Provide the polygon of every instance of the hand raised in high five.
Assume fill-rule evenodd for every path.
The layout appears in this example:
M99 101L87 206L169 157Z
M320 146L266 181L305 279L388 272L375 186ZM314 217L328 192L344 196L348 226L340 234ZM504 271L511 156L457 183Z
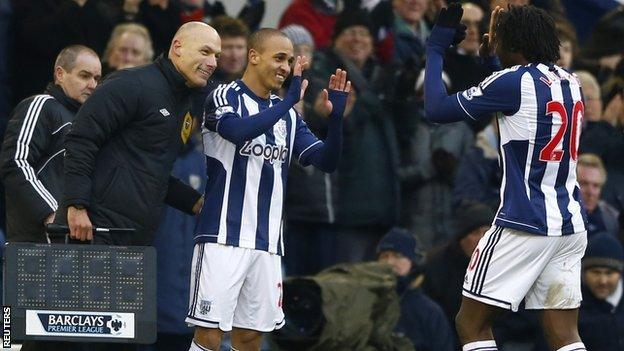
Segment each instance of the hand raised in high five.
M345 70L337 69L335 74L332 74L329 81L329 92L326 88L322 91L321 96L322 101L320 111L322 115L333 117L333 116L342 117L348 96L351 90L351 82L347 80L347 73Z
M496 34L496 29L500 18L500 14L504 12L503 8L497 5L493 11L492 9L488 33L483 34L481 44L479 49L479 53L480 57L484 58L494 56L498 45L498 42Z
M307 69L309 65L309 60L304 56L297 56L293 65L293 76L291 81L290 86L284 97L284 101L290 104L294 105L299 101L303 99L306 90L309 82L305 79L301 80L303 70Z

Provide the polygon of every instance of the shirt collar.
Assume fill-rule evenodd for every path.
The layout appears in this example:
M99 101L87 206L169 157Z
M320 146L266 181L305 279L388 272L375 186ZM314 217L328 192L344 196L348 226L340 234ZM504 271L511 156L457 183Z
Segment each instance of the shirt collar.
M619 282L616 289L611 295L606 298L606 301L614 307L614 308L617 307L624 293L624 290L622 284L622 280L621 278Z
M66 95L61 86L54 83L49 83L45 91L52 96L58 101L72 112L77 112L81 106L80 102Z

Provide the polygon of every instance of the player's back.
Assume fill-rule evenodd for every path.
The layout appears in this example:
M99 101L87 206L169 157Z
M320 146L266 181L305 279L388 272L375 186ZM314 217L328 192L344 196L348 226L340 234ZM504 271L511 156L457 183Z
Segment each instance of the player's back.
M496 224L530 233L555 236L585 232L584 216L576 176L576 166L578 155L578 147L584 111L583 99L579 80L572 74L557 66L541 64L530 64L525 66L518 66L502 71L497 78L495 73L492 78L515 86L518 90L516 95L517 107L498 117L501 145L501 164L504 174L501 190L501 203L495 220ZM481 86L485 90L488 82L487 78Z

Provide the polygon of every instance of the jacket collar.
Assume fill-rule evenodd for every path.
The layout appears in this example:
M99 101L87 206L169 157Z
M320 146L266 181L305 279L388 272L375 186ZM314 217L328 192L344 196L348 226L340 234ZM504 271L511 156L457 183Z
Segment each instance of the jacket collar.
M77 112L81 106L80 102L66 95L62 88L58 85L53 83L49 83L46 88L45 92L49 94L55 98L59 102L68 109L73 112Z
M161 71L175 92L190 92L191 88L187 86L185 78L177 70L169 58L163 53L154 62Z

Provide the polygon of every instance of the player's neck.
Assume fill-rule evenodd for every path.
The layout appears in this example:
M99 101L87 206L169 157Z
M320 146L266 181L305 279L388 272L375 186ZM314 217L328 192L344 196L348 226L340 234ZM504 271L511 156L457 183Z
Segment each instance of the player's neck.
M243 74L241 81L256 95L261 98L265 99L269 99L271 93L270 89L263 85L258 77L254 74L248 70Z

